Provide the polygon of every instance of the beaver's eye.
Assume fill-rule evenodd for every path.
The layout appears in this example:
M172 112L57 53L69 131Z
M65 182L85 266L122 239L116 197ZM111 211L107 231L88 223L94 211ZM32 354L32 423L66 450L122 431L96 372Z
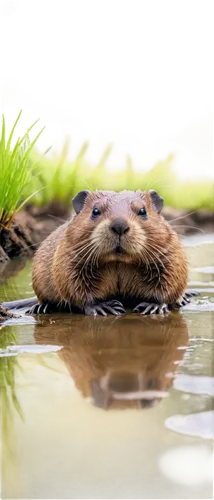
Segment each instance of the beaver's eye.
M145 208L143 206L139 211L138 215L143 216L141 217L146 217L147 213Z
M99 209L95 207L92 211L92 217L96 217L101 214L101 213Z

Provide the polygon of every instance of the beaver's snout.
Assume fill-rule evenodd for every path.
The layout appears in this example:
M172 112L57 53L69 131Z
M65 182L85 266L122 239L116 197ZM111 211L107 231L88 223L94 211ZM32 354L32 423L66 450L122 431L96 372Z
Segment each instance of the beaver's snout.
M121 217L116 219L110 224L110 229L113 233L118 235L121 236L128 232L130 229L127 222L124 218Z

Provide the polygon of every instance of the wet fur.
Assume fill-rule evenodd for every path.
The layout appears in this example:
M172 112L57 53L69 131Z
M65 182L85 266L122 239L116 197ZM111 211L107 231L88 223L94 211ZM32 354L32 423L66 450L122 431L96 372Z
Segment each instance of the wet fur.
M151 302L174 304L183 294L187 284L187 261L177 235L171 227L155 209L148 192L138 192L125 191L121 193L97 191L88 195L84 204L82 211L51 234L42 244L35 257L33 267L33 287L40 303L47 300L53 303L71 303L82 307L96 300L100 301L113 297L117 297L129 304L136 304L142 299ZM124 238L124 245L129 251L121 255L113 252L109 253L114 245L114 236L109 229L110 222L121 215L128 221L130 230ZM91 213L94 206L102 208L103 214L95 221L91 219ZM142 205L146 207L148 219L143 221L137 214ZM90 257L91 247L96 248Z

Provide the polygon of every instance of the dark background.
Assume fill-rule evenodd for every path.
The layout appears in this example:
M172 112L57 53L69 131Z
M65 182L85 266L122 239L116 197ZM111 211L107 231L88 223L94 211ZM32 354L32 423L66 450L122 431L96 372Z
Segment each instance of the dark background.
M214 110L214 104L201 104L190 100L191 95L185 95L186 84L176 86L175 81L162 81L162 73L167 74L167 67L157 70L145 56L135 56L136 49L128 51L123 38L118 45L110 44L112 26L108 25L108 40L109 44L105 45L105 22L100 28L96 17L96 29L86 14L81 22L72 2L62 0L58 3L42 0L17 0L17 11L13 15L0 19L1 47L0 77L15 81L18 89L22 89L42 116L47 119L49 126L49 134L54 136L55 121L46 113L51 106L58 106L64 108L64 114L74 119L69 127L78 138L84 135L95 136L99 139L107 130L114 129L129 137L131 142L130 149L136 152L138 158L145 157L155 150L158 141L166 137L175 135L188 121L199 119L205 109ZM137 49L146 51L143 43ZM197 95L194 82L193 95ZM80 4L80 11L84 4Z

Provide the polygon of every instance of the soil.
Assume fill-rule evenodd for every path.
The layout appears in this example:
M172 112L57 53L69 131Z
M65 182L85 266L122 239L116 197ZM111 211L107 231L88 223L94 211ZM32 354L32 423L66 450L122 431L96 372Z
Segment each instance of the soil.
M0 262L6 262L11 259L21 256L31 257L39 245L47 236L61 224L71 216L71 210L63 205L51 202L40 208L28 205L24 210L18 212L9 230L0 229ZM169 207L165 207L163 211L163 215L180 235L195 234L198 230L209 233L214 231L214 213L203 209L196 211L192 213L185 210L180 210Z
M19 256L32 256L39 245L44 239L70 216L70 210L58 204L47 204L46 206L39 208L30 206L23 210L17 213L9 229L0 228L0 262L5 262Z
M172 207L165 207L162 212L162 214L166 220L170 222L171 225L178 234L183 235L197 234L202 232L207 233L214 233L214 212L210 211L206 209L201 209L194 211L187 210L181 209L176 209Z

